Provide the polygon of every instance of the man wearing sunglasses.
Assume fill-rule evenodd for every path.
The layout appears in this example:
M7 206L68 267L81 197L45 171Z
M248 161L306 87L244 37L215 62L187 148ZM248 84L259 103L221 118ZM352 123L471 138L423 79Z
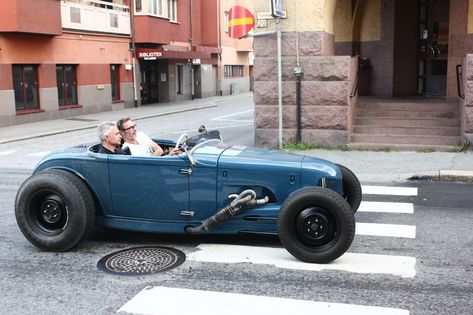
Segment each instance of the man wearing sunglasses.
M123 146L130 149L132 155L145 156L160 156L164 154L164 152L162 148L148 136L142 132L137 132L137 125L128 117L126 118L120 119L117 123L118 128L123 138L124 142ZM178 150L172 150L168 155L175 155L181 152Z
M122 137L119 131L115 122L109 121L104 121L98 126L97 131L100 142L101 140L101 145L99 149L98 153L113 154L125 154L130 155L130 150L126 148L127 149L122 149L121 146Z

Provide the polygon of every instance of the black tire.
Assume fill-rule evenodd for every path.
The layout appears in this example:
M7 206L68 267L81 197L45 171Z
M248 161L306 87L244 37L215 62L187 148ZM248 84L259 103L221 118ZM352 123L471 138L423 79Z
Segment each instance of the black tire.
M27 179L21 186L17 193L15 204L15 213L18 226L26 238L35 246L46 251L66 251L77 245L90 231L95 221L95 206L94 201L88 188L83 181L73 174L62 170L48 170L36 174Z
M354 213L356 213L360 205L362 198L362 190L361 185L358 179L354 173L349 169L343 165L337 164L340 169L342 173L343 191L343 197L348 203L352 209Z
M292 255L300 260L312 263L327 263L336 259L346 252L352 243L355 233L355 223L354 214L347 202L338 194L332 190L320 187L304 187L292 193L285 201L280 210L277 223L280 241L283 245Z

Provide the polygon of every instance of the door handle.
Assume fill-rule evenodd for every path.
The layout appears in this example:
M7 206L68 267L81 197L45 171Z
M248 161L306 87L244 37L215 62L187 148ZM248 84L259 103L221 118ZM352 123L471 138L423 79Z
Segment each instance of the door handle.
M435 57L436 55L435 49L431 46L429 46L430 52L431 50L432 57Z

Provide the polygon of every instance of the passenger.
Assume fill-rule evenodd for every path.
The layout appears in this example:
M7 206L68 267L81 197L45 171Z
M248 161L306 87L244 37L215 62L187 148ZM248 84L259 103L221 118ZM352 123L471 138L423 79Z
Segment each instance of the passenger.
M131 119L127 117L122 119L117 122L117 126L123 138L124 142L123 146L129 149L132 155L145 156L160 156L164 154L164 150L155 142L148 136L142 132L137 132L137 126ZM169 152L169 155L175 155L180 153L180 149L174 149Z
M99 125L97 129L99 140L101 141L101 145L97 153L116 154L125 154L130 155L130 149L121 149L121 143L122 137L115 123L111 121L104 121Z

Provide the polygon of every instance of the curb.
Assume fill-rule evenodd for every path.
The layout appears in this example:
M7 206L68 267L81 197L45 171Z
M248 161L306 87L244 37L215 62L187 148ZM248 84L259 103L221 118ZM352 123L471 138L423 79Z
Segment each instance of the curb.
M58 130L58 129L45 132L33 135L15 137L13 138L9 138L0 140L0 144L2 144L30 139L43 137L53 135L83 130L88 129L97 128L98 124L99 123L95 122L79 127L69 128ZM132 120L142 120L144 119L168 115L185 112L208 108L217 107L218 105L214 103L209 104L211 105L205 105L195 106L183 109L178 109L170 111L160 113L138 116Z
M411 180L420 180L441 181L448 181L469 182L473 182L473 171L467 171L445 170L439 170L439 171L423 173L424 174L416 174L411 176L406 179Z

